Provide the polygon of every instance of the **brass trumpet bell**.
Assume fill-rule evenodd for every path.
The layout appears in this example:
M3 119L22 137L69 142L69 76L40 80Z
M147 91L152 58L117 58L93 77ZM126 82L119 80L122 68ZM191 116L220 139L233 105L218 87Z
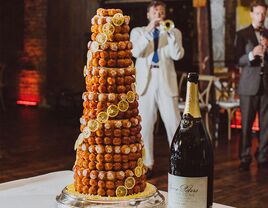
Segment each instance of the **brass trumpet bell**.
M168 20L161 21L160 23L160 27L164 29L166 31L168 31L174 28L175 26L174 22L173 21L168 19Z

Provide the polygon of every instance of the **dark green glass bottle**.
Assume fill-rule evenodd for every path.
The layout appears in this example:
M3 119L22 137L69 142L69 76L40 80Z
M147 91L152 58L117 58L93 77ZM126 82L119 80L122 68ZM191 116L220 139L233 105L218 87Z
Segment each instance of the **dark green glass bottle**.
M212 207L213 201L213 171L214 167L213 156L213 151L212 144L201 116L198 95L198 73L189 73L187 79L187 90L185 108L181 121L172 141L171 147L170 164L168 178L168 208L208 208Z

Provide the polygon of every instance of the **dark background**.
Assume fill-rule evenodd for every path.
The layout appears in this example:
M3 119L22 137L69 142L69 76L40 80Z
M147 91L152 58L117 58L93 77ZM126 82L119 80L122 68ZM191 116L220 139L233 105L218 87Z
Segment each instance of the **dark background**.
M90 20L95 13L97 8L101 7L108 8L121 8L126 14L131 16L130 27L143 26L147 24L146 13L148 2L137 2L133 3L129 2L108 1L86 0L73 1L63 0L36 0L35 4L39 2L46 2L47 6L45 13L46 27L43 32L46 43L46 61L44 69L40 72L45 75L44 92L47 97L50 104L55 103L55 98L60 91L65 90L78 93L84 91L85 86L82 73L83 67L86 62L87 43L90 36ZM24 36L27 31L25 31L25 24L31 24L34 19L25 21L25 3L21 0L11 0L7 1L1 1L0 12L0 63L6 64L5 77L6 86L4 90L5 100L8 102L14 103L18 96L18 77L21 70L25 68L19 61L24 51ZM185 49L185 55L183 59L175 62L177 71L192 71L197 69L196 54L197 43L195 21L195 8L192 7L192 1L188 0L180 0L178 1L166 1L167 7L167 18L173 20L177 28L180 29L183 35L183 45ZM32 1L26 0L27 4Z

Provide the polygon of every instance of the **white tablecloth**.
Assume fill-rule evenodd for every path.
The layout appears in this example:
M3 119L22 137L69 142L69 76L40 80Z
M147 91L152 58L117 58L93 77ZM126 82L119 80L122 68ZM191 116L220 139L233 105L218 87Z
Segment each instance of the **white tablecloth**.
M55 172L44 175L23 179L9 182L0 184L0 207L7 208L56 208L56 200L55 202L56 195L60 194L63 188L67 185L73 182L73 171L58 171L60 172ZM231 207L214 203L213 208L231 208ZM167 196L167 192L161 192L166 196Z

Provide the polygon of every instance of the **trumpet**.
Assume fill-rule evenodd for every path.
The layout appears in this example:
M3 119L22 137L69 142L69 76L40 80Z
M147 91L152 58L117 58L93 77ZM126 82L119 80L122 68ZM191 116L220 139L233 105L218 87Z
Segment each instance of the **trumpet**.
M173 21L168 19L160 22L160 27L164 29L165 31L169 31L175 27L175 25Z

